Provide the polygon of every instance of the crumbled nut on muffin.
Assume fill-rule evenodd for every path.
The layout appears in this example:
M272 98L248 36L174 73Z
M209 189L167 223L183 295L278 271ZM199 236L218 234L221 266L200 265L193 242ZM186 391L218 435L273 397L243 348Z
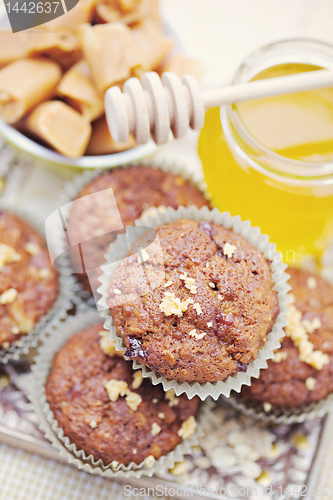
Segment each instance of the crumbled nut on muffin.
M289 305L288 324L285 328L286 336L282 341L282 347L275 352L275 356L273 360L268 361L268 368L261 372L259 379L253 379L250 387L243 388L241 394L245 399L262 403L266 402L279 407L299 407L325 399L333 390L333 286L319 276L314 276L308 272L290 267L287 272L291 275L290 284L292 288L291 299ZM309 286L309 279L312 284L314 279L316 286Z
M193 435L195 431L197 424L195 419L194 416L190 416L182 425L178 432L178 435L184 439L186 439Z
M161 386L154 386L145 378L137 389L129 390L132 385L135 372L130 363L118 356L105 354L100 347L100 332L102 328L102 323L92 326L71 337L56 355L46 385L46 396L55 417L64 433L79 450L84 450L87 455L92 454L96 460L101 459L105 465L112 463L115 468L120 464L128 465L132 462L139 464L144 460L147 467L157 459L173 450L181 441L182 437L177 434L183 423L196 415L199 403L197 397L190 400L184 395L177 398L177 402L172 408ZM167 396L172 399L172 391Z
M255 360L259 351L265 343L278 313L278 301L270 266L264 255L242 237L223 227L207 221L198 222L181 218L156 229L158 237L147 248L149 255L162 255L163 261L150 258L149 263L149 279L145 280L135 252L120 262L113 274L109 287L107 302L117 330L126 347L126 356L130 359L136 359L160 375L180 383L203 383L223 380L239 371L246 371L248 364ZM124 298L121 302L114 297L112 290L121 287ZM239 250L230 252L231 257L225 257L224 250L228 243ZM166 292L165 283L172 281L172 289ZM163 279L159 278L163 268ZM213 323L208 330L207 323ZM143 246L140 240L137 245Z

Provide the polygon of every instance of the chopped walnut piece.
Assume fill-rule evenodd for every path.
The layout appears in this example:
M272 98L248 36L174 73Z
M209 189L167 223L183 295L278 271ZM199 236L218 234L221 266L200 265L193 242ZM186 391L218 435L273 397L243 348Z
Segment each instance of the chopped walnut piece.
M158 424L154 422L152 425L151 432L152 435L154 436L160 433L161 432L161 428Z
M138 263L141 264L142 264L149 259L149 255L145 249L139 249L138 254L139 252Z
M283 351L278 351L280 350L276 351L273 359L271 360L275 363L279 363L287 359L288 355L288 353Z
M9 304L13 302L14 302L17 297L18 293L16 289L12 288L10 288L4 292L0 295L0 304L2 305Z
M104 386L107 391L110 400L114 402L120 397L118 396L125 396L126 394L127 387L128 387L126 382L118 380L112 379L107 382Z
M20 333L20 329L16 326L15 326L11 328L11 334L12 332L15 336L16 335Z
M307 281L307 285L308 289L313 290L317 287L317 282L315 278L311 276L312 277L309 277Z
M199 303L195 303L194 302L193 307L196 311L198 315L202 314L202 312L201 305Z
M8 263L17 262L21 260L21 256L17 253L13 247L0 243L0 271L4 266L4 265Z
M289 301L289 310L287 315L288 323L285 329L286 333L291 339L296 347L298 347L300 360L312 366L318 370L321 370L325 365L329 364L330 359L328 355L319 350L314 351L314 345L310 342L307 331L304 325L305 320L302 321L302 313ZM305 324L310 330L319 325L318 318L314 318L314 324L311 322Z
M307 333L312 334L315 330L319 329L322 325L321 321L319 317L316 317L312 319L312 321L306 319L302 320L302 324L304 327Z
M165 414L161 412L159 414L158 412L158 416L160 419L164 419L165 418Z
M215 287L215 283L211 282L208 283L210 287L214 289Z
M98 332L101 337L99 344L101 349L104 353L105 354L111 357L112 356L116 356L123 357L124 353L124 350L118 351L116 349L116 340L111 340L109 337L110 332L106 330L102 330Z
M113 291L115 295L120 295L122 292L118 289L115 288Z
M192 436L195 431L197 424L195 419L193 415L192 415L184 422L183 422L181 427L178 431L178 435L184 439L186 439Z
M308 377L310 378L307 378L305 382L306 388L310 391L311 391L315 388L316 382L316 380L312 377Z
M133 389L138 389L141 385L143 381L143 378L141 370L138 370L134 372L133 376L133 380L132 385Z
M97 425L96 421L91 421L89 424L89 426L93 429L94 429L98 426Z
M50 275L50 270L47 268L41 268L39 271L39 276L41 279L45 279L49 277Z
M196 329L194 329L189 332L189 335L197 340L199 340L203 338L206 334L206 332L205 332L198 334L196 333Z
M41 251L40 247L36 244L31 242L27 242L29 243L25 244L24 248L26 251L27 252L33 256L34 256L38 255Z
M179 476L185 474L187 474L189 470L189 465L187 460L182 461L184 462L177 462L173 468L173 469L170 470L171 474L175 476Z
M169 406L172 407L178 405L179 401L179 397L178 399L175 395L174 389L171 388L165 392L165 399L169 401Z
M264 410L267 414L272 408L272 405L270 403L266 402L263 405Z
M185 284L185 287L191 292L189 293L196 294L197 292L197 288L195 279L193 278L188 277L186 272L184 272L184 273L180 275L180 279L184 280Z
M193 299L189 298L182 302L179 298L177 298L173 292L164 292L164 298L159 306L160 310L167 316L174 315L181 317L183 312L186 311L189 304L193 304Z
M173 283L174 282L170 280L168 281L164 284L164 287L166 288L172 285Z
M6 342L8 341L4 342L3 342L2 346L4 349L8 349L10 346L10 342Z
M236 250L237 250L237 247L227 242L224 246L223 249L223 253L229 258L231 258Z
M126 393L126 401L127 405L131 410L136 411L140 404L141 404L142 400L141 396L138 394L129 390L127 390Z
M213 322L208 322L207 324L208 328L211 328L213 326Z
M153 455L149 455L145 460L145 463L146 467L151 467L153 464L155 460L154 456Z

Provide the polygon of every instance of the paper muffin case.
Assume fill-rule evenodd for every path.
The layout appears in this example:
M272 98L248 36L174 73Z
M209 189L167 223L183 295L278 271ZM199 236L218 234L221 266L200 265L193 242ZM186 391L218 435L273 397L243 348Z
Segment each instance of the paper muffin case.
M164 224L185 218L197 221L208 220L226 228L231 229L253 245L262 253L269 256L272 277L275 284L274 288L278 294L279 313L271 331L268 335L266 344L259 352L256 359L248 365L246 373L240 372L222 381L202 383L179 383L174 380L170 380L157 374L136 360L133 361L133 369L142 369L143 377L149 377L154 385L162 383L165 391L173 387L177 396L185 392L190 399L196 395L203 400L210 396L216 400L221 394L229 398L231 391L240 392L242 385L251 385L251 377L258 378L261 369L267 368L267 360L274 358L274 350L281 346L279 339L284 337L285 333L283 329L287 322L286 318L288 298L290 287L287 283L289 276L285 271L287 265L281 261L282 255L276 251L276 245L268 242L269 236L261 234L259 227L252 227L249 221L242 221L238 215L233 217L227 212L222 213L216 208L210 210L206 207L199 209L195 205L188 208L180 207L176 210L169 207L165 212L157 210L154 217L149 215L136 221L135 226L147 226L155 229ZM126 236L120 234L116 241L111 244L105 257L107 263L101 267L103 274L100 278L102 284L97 291L103 296L98 303L102 310L101 314L105 319L104 327L110 331L110 338L117 340L116 350L126 349L122 338L118 335L110 312L106 302L109 283L115 270L123 256L124 245Z
M54 356L66 341L76 333L92 325L101 321L100 314L85 305L81 305L80 309L76 316L68 316L64 322L59 322L53 329L52 333L39 349L32 370L33 374L30 395L30 399L41 429L45 432L45 436L68 462L87 472L107 477L132 477L151 476L156 473L161 473L174 467L175 463L183 461L185 455L190 454L193 447L198 445L198 440L203 434L202 427L200 423L200 413L198 419L197 431L188 439L183 440L173 451L156 460L151 464L146 459L139 464L132 463L127 466L120 464L116 467L111 464L105 466L101 460L95 460L92 455L87 455L84 450L77 449L76 445L72 443L59 426L46 399L45 386L52 364Z
M63 256L58 260L58 294L54 303L50 309L40 318L31 331L19 337L17 341L11 343L10 347L6 348L0 347L0 362L6 365L9 361L18 360L20 356L28 354L30 349L37 347L38 343L44 339L53 324L66 317L68 310L72 308L75 291L75 284L68 259ZM31 225L42 237L45 244L44 227L44 222L36 219L36 216L30 213L25 209L24 210L11 205L0 202L0 209L10 212L19 217L24 221Z
M333 393L326 398L316 403L309 404L299 407L293 407L289 408L272 405L270 411L265 411L263 404L243 399L238 395L233 394L227 401L233 407L247 416L270 425L291 424L301 423L323 417L333 409Z
M59 198L59 206L64 207L62 213L65 223L68 219L70 214L70 208L69 203L78 197L79 194L84 187L96 178L105 173L112 170L146 166L161 170L167 173L181 176L190 182L202 192L206 200L210 202L210 195L208 191L207 186L200 173L193 173L188 166L186 166L181 162L177 162L173 160L160 160L153 157L149 157L144 160L139 161L131 164L115 167L109 170L103 169L89 170L77 175L70 181L66 182ZM96 307L95 303L90 293L84 290L82 283L78 279L74 274L76 283L76 297L78 300L82 299L92 307ZM55 228L54 238L54 243L59 255L64 253L67 248L67 242L64 237L64 234L61 228Z

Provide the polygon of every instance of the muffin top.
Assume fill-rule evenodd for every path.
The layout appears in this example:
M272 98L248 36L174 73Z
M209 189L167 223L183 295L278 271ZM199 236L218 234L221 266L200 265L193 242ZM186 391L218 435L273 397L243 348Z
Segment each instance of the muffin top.
M223 227L207 221L198 222L182 219L157 228L158 237L140 255L134 254L122 261L116 269L109 286L107 302L118 333L122 337L127 349L125 354L131 359L137 359L158 374L181 382L211 382L222 380L239 371L246 371L248 363L252 362L265 342L278 313L278 302L268 262L262 254L242 237Z
M181 205L186 206L194 205L200 208L209 204L199 189L179 175L175 175L150 167L143 166L139 168L135 167L119 168L102 174L83 188L77 198L86 198L73 206L68 223L69 231L75 240L84 242L82 246L86 269L98 268L88 274L96 290L100 285L98 278L101 273L98 267L105 263L104 255L109 245L116 237L117 231L109 232L114 220L117 215L110 209L106 214L102 193L100 203L88 196L94 193L112 188L122 222L125 230L127 225L134 225L134 221L142 215L143 211L150 207L169 206L176 208ZM81 264L79 253L73 251L71 258L74 268L80 272ZM92 291L86 274L81 274L81 279L87 291Z
M285 329L286 335L282 343L282 347L276 351L274 359L268 362L268 368L262 371L259 379L253 379L250 387L243 387L242 396L246 399L259 402L264 404L289 407L297 407L324 399L333 391L333 286L319 276L310 273L296 268L289 268L288 272L291 277L289 282L292 287L290 310L288 317L289 323Z
M57 272L52 267L48 252L40 235L27 223L11 213L0 210L0 325L0 345L5 348L9 347L10 343L32 330L39 318L49 310L58 294Z
M121 353L117 353L108 337L109 332L103 330L103 326L100 322L76 334L62 347L55 357L51 371L46 384L47 399L58 423L68 438L80 449L85 451L87 455L92 454L96 460L101 459L105 465L115 461L128 466L132 461L139 464L150 455L157 459L173 450L181 441L193 434L196 424L194 417L198 409L199 399L188 400L186 396L175 397L173 391L164 392L161 386L152 386L149 380L142 378L141 371L134 371L130 363L124 360Z

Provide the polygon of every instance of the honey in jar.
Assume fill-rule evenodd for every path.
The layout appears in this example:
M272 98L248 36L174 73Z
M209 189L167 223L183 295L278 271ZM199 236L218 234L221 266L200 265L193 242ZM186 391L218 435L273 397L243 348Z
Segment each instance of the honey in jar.
M269 236L289 263L300 261L311 254L318 259L333 238L333 88L329 88L245 102L207 111L204 126L199 139L199 152L213 205L251 222ZM320 42L296 40L276 43L262 49L248 58L239 69L233 83L241 83L252 80L275 77L326 68L333 69L333 47Z

